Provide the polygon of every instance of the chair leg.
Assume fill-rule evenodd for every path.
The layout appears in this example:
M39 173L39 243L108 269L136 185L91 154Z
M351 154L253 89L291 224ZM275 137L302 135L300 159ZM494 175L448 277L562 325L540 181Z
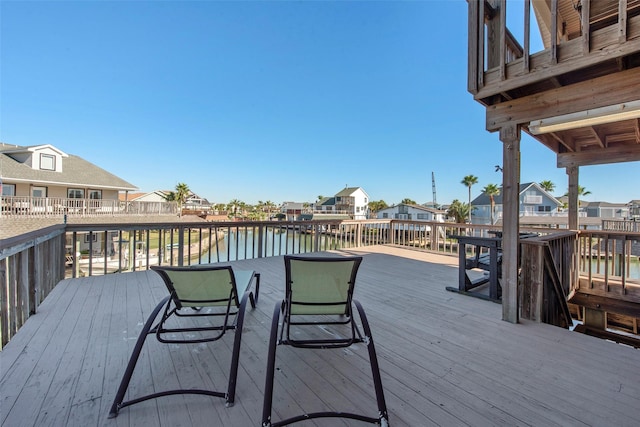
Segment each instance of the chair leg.
M119 409L120 409L122 404L133 373L145 341L151 329L158 314L167 303L170 298L168 295L158 304L148 318L139 335L133 351L122 379L109 413L109 418L117 417Z
M237 385L237 375L238 369L242 334L243 328L244 316L247 303L247 299L252 297L252 295L248 290L242 297L236 316L236 321L232 356L226 400L226 406L229 407L234 406L236 383Z
M379 414L380 422L381 426L388 426L388 415L380 373L377 356L371 331L366 315L362 306L357 300L352 300L359 313L364 331L370 362Z
M282 304L278 302L275 307L273 316L269 343L267 367L264 394L262 421L262 427L271 427L271 417L273 393L276 351L278 338L279 322Z

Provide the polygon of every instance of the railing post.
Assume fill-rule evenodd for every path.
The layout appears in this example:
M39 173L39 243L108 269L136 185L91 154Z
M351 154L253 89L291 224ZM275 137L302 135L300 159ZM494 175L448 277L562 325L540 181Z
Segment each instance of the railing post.
M181 225L177 227L179 232L178 235L178 260L177 265L179 266L183 266L184 264L184 226Z
M267 227L263 224L259 224L261 225L258 225L258 253L257 257L260 258L264 257L263 250L265 232L265 227Z

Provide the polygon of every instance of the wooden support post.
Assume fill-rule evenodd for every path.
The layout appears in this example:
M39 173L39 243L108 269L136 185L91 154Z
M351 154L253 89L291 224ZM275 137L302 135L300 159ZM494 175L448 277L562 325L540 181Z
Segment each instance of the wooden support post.
M568 175L568 210L569 208L568 217L568 228L571 230L578 230L578 212L579 208L578 189L578 180L579 170L577 166L565 168Z
M500 128L500 139L503 143L503 234L502 247L503 251L502 264L502 299L503 319L512 323L518 323L519 319L518 300L518 255L519 233L519 198L520 164L520 127L515 123L508 123Z

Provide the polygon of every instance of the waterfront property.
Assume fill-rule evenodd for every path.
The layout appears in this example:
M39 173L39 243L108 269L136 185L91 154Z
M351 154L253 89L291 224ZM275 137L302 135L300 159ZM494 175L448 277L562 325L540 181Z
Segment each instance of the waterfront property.
M411 249L377 245L331 252L337 254L355 254L364 256L354 294L367 310L378 355L391 426L400 427L465 425L474 426L517 425L546 426L589 425L635 426L640 418L640 388L640 350L537 322L524 320L519 325L502 321L500 304L445 291L445 287L458 282L457 258ZM167 291L157 275L147 271L63 280L1 353L0 425L41 426L217 425L240 427L260 425L265 376L268 335L275 304L284 297L284 264L281 256L232 262L233 267L261 272L261 289L258 307L246 312L235 405L227 409L221 399L198 396L170 396L124 408L114 420L107 414L143 320ZM328 350L304 355L284 349L278 355L275 388L280 399L274 401L274 417L280 418L306 410L376 410L364 347L345 352ZM229 366L228 352L214 353L209 346L192 345L191 351L180 351L149 341L131 385L139 393L151 392L180 383L192 387L226 384L227 377L214 374L210 366ZM314 425L335 426L336 420L329 420Z

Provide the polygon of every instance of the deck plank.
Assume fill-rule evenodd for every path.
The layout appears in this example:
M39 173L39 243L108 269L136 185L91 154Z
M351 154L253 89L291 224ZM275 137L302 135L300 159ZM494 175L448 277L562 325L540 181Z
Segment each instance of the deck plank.
M515 325L501 320L501 305L444 290L446 286L455 286L458 280L457 257L383 246L343 251L364 256L355 291L369 318L377 351L392 426L497 426L636 425L640 419L640 350L527 320ZM167 292L161 280L151 271L64 280L58 285L0 354L0 424L8 426L66 425L71 426L220 425L241 427L260 424L269 332L274 305L283 298L284 268L282 257L231 262L234 268L255 270L261 274L261 290L258 308L246 310L235 406L226 409L223 399L194 395L165 397L124 408L116 419L106 418L129 357L146 317ZM278 349L273 414L274 419L327 408L374 414L375 406L366 349L360 345L351 349L315 351L285 347ZM150 336L141 355L126 398L178 386L226 388L233 334L219 342L200 345L162 345ZM357 425L348 421L320 420L303 425Z

